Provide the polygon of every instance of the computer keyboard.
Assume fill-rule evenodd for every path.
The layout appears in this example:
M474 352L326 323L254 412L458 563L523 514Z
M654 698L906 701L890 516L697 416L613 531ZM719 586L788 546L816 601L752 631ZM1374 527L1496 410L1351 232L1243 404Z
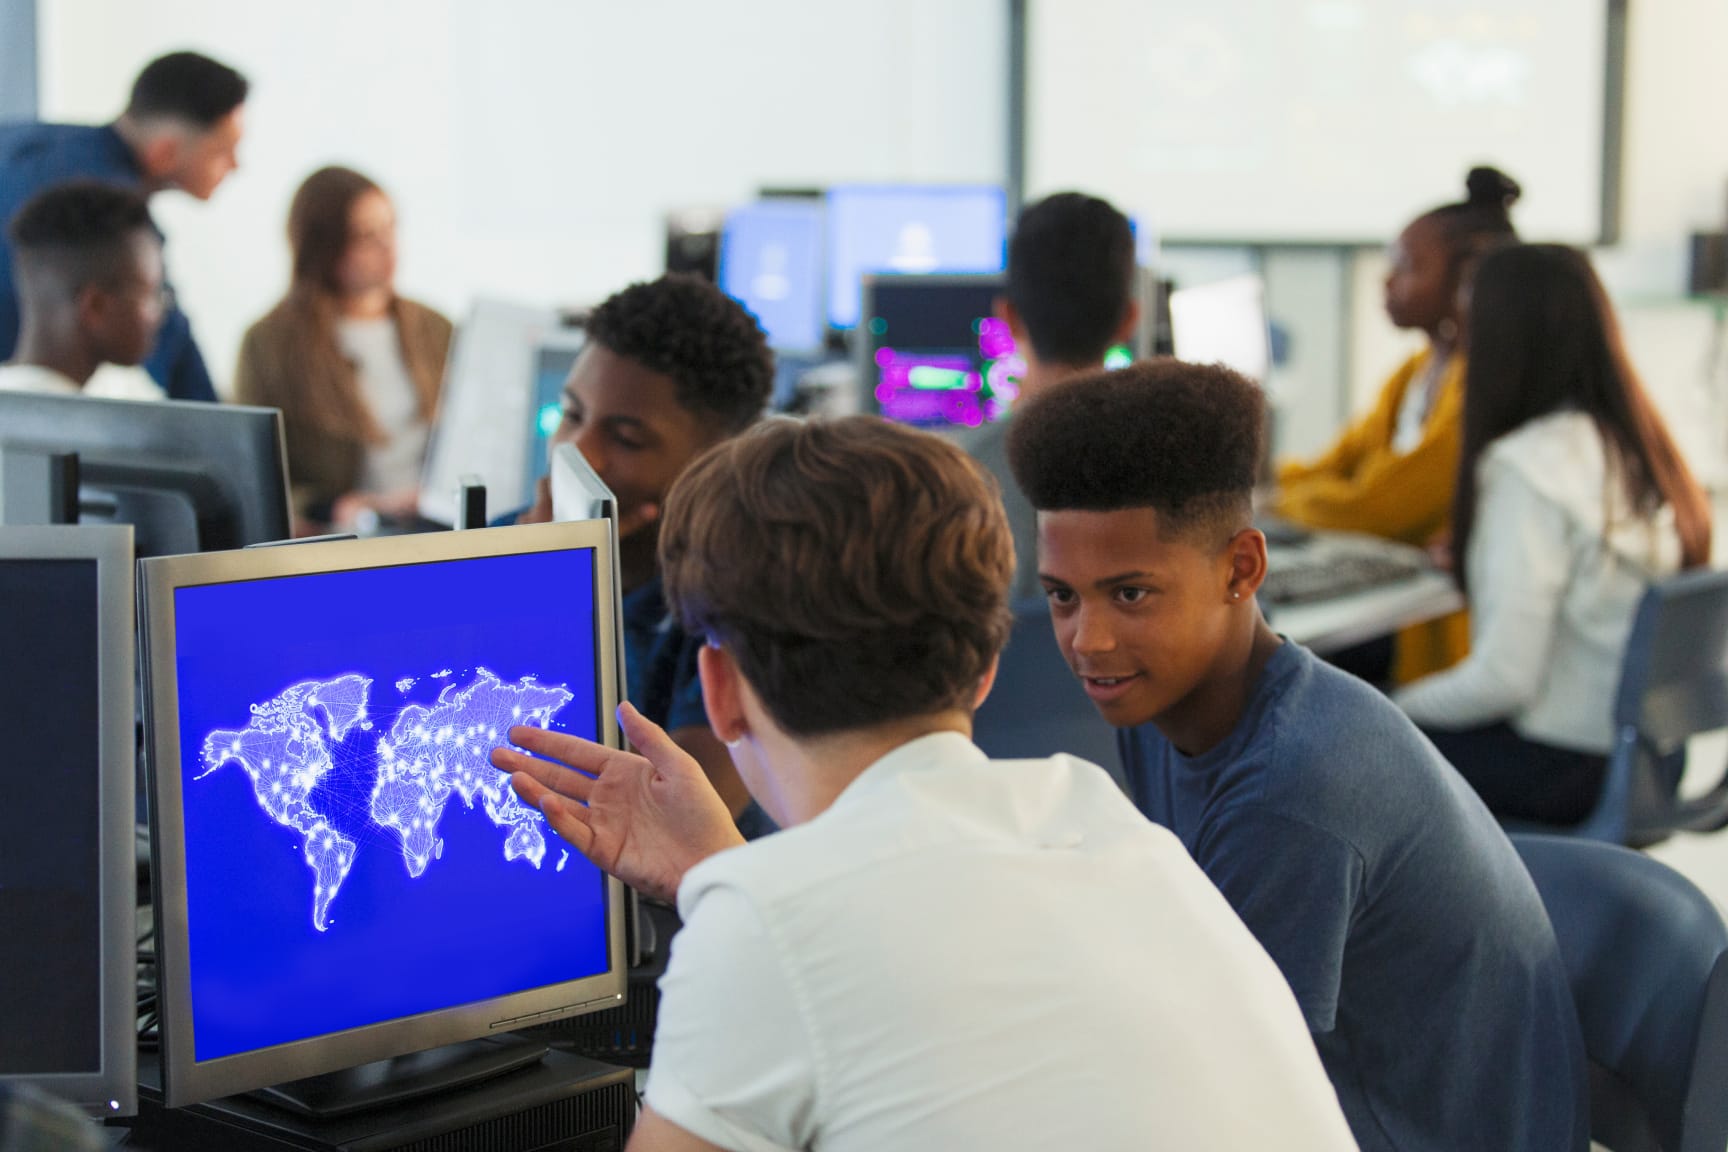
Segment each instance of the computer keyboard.
M1419 552L1363 547L1347 549L1316 548L1281 552L1273 557L1268 574L1259 591L1260 600L1273 605L1295 605L1327 600L1414 578L1429 569Z

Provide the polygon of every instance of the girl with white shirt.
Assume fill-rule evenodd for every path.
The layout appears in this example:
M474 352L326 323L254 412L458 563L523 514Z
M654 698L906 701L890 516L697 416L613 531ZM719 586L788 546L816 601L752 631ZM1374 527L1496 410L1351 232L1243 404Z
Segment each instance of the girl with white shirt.
M1558 245L1513 245L1483 256L1470 289L1463 445L1453 515L1457 578L1471 609L1471 654L1462 664L1408 686L1395 697L1499 817L1565 825L1580 821L1595 806L1613 739L1611 717L1622 657L1637 605L1650 581L1709 562L1710 507L1628 362L1607 296L1583 252Z
M352 169L329 166L310 175L294 196L288 221L294 275L286 298L247 332L235 380L238 400L283 410L290 479L299 516L305 525L351 525L365 509L400 518L414 514L430 425L437 405L453 326L440 313L395 293L396 232L394 204L376 183Z

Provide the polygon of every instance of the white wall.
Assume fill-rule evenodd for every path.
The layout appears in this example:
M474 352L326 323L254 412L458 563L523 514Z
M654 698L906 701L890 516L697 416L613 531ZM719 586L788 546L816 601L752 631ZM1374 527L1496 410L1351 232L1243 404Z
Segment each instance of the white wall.
M41 0L43 117L95 123L115 116L140 65L163 51L191 47L231 62L254 81L241 170L204 206L173 193L156 198L175 284L220 386L230 377L240 335L285 288L288 262L283 232L289 199L301 178L323 163L348 163L374 176L394 194L401 215L401 289L458 315L477 293L541 304L587 303L661 269L663 215L672 208L743 201L761 184L812 185L846 180L999 182L1005 171L1006 9L998 0L870 0L854 4L782 0L245 0Z

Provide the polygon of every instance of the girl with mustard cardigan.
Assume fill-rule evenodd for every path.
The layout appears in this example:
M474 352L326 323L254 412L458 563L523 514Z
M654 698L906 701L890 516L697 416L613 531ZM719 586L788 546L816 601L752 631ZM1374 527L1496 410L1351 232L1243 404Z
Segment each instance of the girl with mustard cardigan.
M1429 345L1404 363L1387 382L1374 409L1347 429L1330 451L1312 462L1289 462L1280 467L1274 511L1287 520L1317 529L1366 533L1426 546L1447 532L1460 450L1465 364L1459 345L1458 293L1470 260L1491 242L1516 238L1508 213L1522 191L1514 180L1493 168L1475 168L1467 175L1467 200L1430 210L1411 223L1394 243L1385 288L1385 309L1396 327L1424 332ZM1468 653L1468 620L1461 613L1402 631L1396 639L1391 679L1403 684L1456 663Z

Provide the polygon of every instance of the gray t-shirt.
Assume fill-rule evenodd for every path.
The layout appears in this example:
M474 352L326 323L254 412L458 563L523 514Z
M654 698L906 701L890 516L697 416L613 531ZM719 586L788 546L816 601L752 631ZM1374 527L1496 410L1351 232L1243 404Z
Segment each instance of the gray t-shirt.
M1589 1143L1585 1061L1576 1011L1554 933L1533 883L1511 845L1473 791L1395 706L1372 688L1287 641L1268 661L1233 732L1216 748L1198 757L1184 757L1150 724L1120 732L1122 759L1132 799L1149 818L1175 833L1289 979L1362 1152L1494 1149L1504 1152L1581 1152Z
M1008 461L1006 445L1008 422L1003 421L961 431L954 436L955 442L997 478L1014 542L1016 565L1012 594L1015 601L1043 597L1043 590L1038 579L1036 548L1036 512L1014 480Z

